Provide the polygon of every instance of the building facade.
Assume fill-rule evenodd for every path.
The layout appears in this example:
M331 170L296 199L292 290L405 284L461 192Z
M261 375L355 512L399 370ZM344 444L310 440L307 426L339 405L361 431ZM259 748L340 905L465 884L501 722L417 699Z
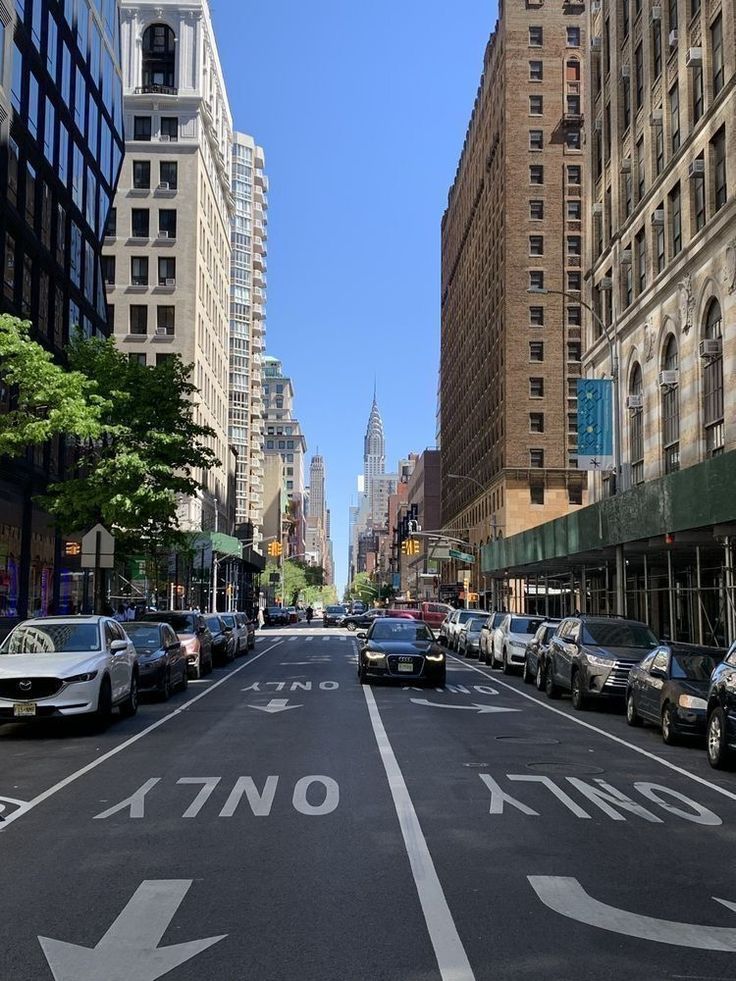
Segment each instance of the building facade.
M118 4L114 1L69 3L52 0L0 3L0 235L3 251L3 284L0 310L33 323L33 336L58 358L76 327L86 335L107 335L109 327L101 265L103 234L123 159L123 108ZM0 462L0 618L69 610L78 605L78 569L68 567L61 538L49 518L33 501L50 480L61 480L72 461L61 438L29 450L23 458ZM0 396L0 411L7 407L7 391Z
M583 201L584 158L581 127L586 41L585 3L507 2L499 4L499 19L485 54L484 69L442 228L442 311L440 388L438 403L442 457L442 524L477 543L519 531L582 505L585 476L576 470L574 435L576 428L576 384L581 371L583 315L582 309Z
M230 289L232 196L231 187L232 120L207 0L180 3L173 0L121 2L121 16L126 154L114 208L108 221L105 255L108 314L118 345L130 358L150 365L175 354L193 366L192 379L199 391L194 419L215 431L210 444L221 465L195 475L205 488L204 493L180 502L180 522L184 531L233 530L228 498L229 475L234 459L229 449L228 420Z

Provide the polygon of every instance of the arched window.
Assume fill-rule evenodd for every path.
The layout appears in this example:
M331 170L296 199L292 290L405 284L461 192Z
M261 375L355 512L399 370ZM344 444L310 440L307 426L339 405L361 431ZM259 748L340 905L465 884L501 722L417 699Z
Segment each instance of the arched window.
M719 303L714 298L708 307L703 334L704 346L703 408L706 454L708 458L722 454L724 449L724 389L722 343L722 315Z
M634 486L644 482L644 450L643 427L643 407L634 405L631 409L629 438L630 444L631 479ZM641 400L643 396L643 382L640 364L636 362L632 368L629 383L629 394L633 400Z
M155 24L148 27L143 34L142 53L142 83L144 92L157 92L167 94L176 94L175 83L175 36L173 30L165 24Z
M679 440L680 431L679 388L676 382L672 384L664 385L662 389L662 426L664 469L666 474L679 470L680 463ZM677 371L679 363L677 342L674 335L670 333L665 345L662 362L662 370L667 371Z

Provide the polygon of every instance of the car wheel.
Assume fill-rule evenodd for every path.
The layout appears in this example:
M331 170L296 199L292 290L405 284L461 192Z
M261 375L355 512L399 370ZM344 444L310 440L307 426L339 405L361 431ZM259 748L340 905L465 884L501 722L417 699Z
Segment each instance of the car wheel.
M542 692L545 688L545 671L543 662L538 659L535 680L535 686L538 691Z
M129 718L134 716L138 709L138 676L136 671L134 671L131 678L130 688L127 696L119 707L121 716L125 718Z
M446 672L442 672L442 674L438 675L435 683L434 684L435 687L440 687L444 688L446 684Z
M349 632L354 632L356 628L356 624L352 621L348 621L345 625Z
M626 720L629 726L639 726L642 724L642 720L636 709L635 705L633 692L629 691L626 700Z
M573 707L578 711L584 711L587 707L587 701L583 687L581 673L579 669L573 672L571 683L571 699Z
M713 768L720 769L728 768L732 760L732 753L727 744L727 736L726 717L722 708L715 708L708 719L707 728L707 754L709 763Z
M667 703L663 709L661 722L662 738L666 745L673 745L677 744L679 740L679 736L671 704Z
M164 673L164 678L159 693L159 697L162 702L166 702L170 699L172 690L170 669L166 669Z
M554 680L553 676L552 665L548 663L545 673L545 693L549 699L558 699L561 694L561 690Z
M94 724L96 728L103 729L107 728L111 721L112 707L112 692L111 683L109 677L105 676L101 682L99 691L97 708L94 714Z
M502 672L507 675L512 674L512 667L508 660L508 653L506 648L504 648L502 654Z

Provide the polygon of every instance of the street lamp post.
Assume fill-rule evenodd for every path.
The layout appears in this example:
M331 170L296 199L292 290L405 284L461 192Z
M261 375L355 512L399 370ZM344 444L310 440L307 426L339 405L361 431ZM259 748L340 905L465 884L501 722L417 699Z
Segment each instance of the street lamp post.
M608 344L613 385L614 453L614 465L615 471L614 494L618 495L623 485L622 464L622 436L619 357L618 352L618 341L614 325L607 325L591 305L576 295L574 296L567 291L550 289L545 287L527 288L527 293L537 295L557 295L567 299L571 299L589 312L605 337ZM616 614L625 615L625 587L624 583L625 571L623 544L618 544L616 548Z
M472 483L481 489L482 493L486 493L486 489L482 482L475 478L464 474L449 473L445 476L450 479L463 480ZM469 608L469 589L465 588L465 609ZM480 581L481 571L479 567L478 574L478 584L480 588ZM487 531L486 519L484 515L483 527ZM478 562L481 562L481 553L479 550ZM488 537L486 533L486 538Z

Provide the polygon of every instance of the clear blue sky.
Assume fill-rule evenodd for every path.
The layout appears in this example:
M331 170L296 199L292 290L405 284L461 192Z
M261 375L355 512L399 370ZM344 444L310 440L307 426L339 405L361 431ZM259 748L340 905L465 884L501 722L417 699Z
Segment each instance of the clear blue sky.
M332 0L211 0L218 42L236 129L251 133L264 148L270 182L267 329L267 352L282 359L295 384L297 413L308 441L308 461L317 447L325 457L338 585L346 579L348 509L362 465L362 442L370 408L375 373L387 440L387 469L393 470L399 457L434 445L439 337L439 257L440 221L454 174L482 68L483 51L496 19L496 3L488 0Z

